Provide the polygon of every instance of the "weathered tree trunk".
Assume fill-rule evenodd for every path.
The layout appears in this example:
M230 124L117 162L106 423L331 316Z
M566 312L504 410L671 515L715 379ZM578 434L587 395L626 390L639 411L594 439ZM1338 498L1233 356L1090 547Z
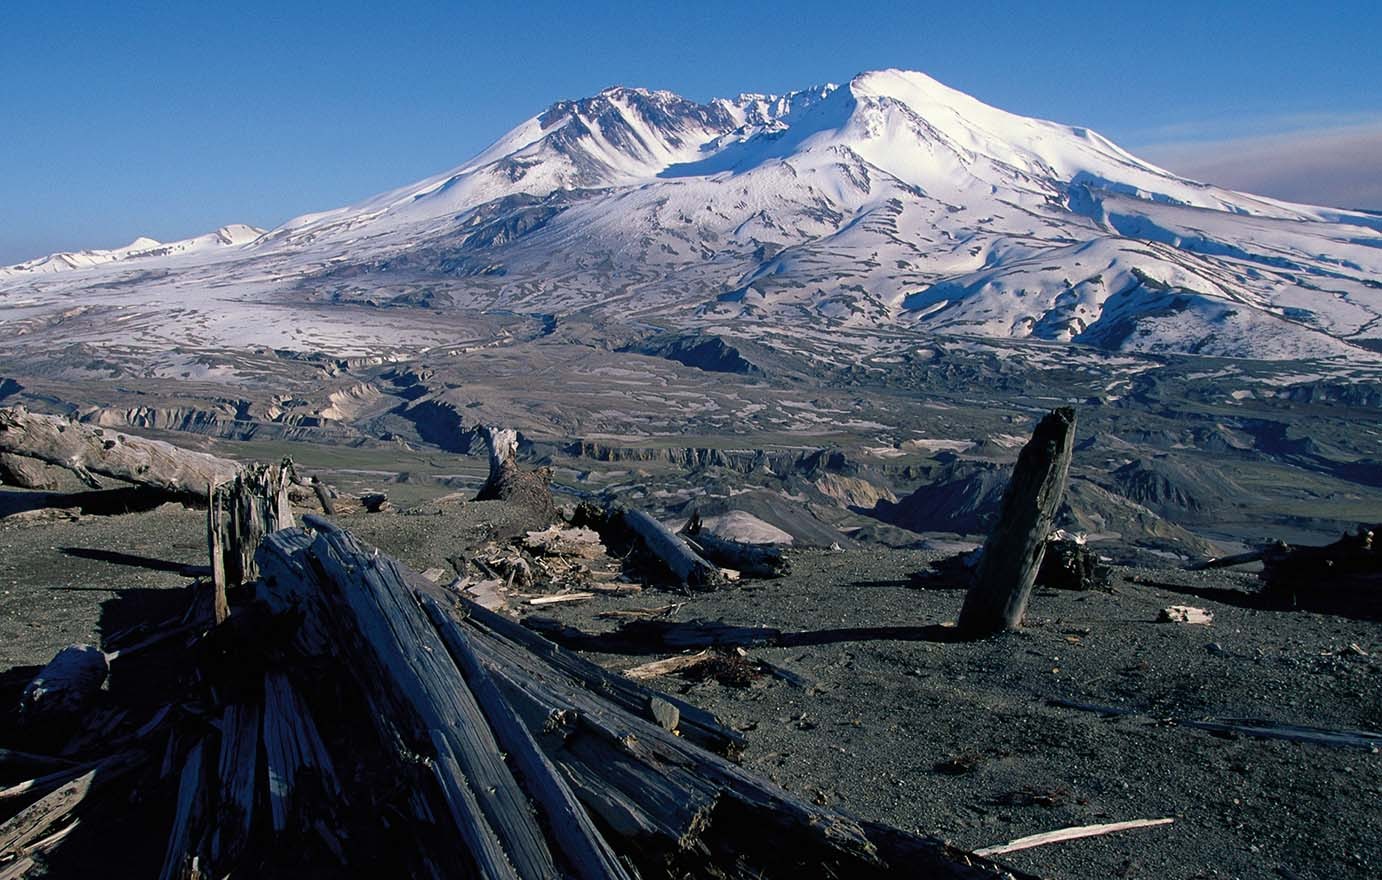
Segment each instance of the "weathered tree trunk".
M55 489L59 482L53 477L54 473L43 461L6 452L0 454L0 484L40 490Z
M959 629L974 637L1019 627L1042 561L1052 524L1062 499L1073 447L1076 417L1073 408L1059 408L1040 420L1030 441L1023 448L1002 501L999 518L986 540L973 584L967 594L959 620Z
M281 465L257 465L237 473L234 478L211 489L208 506L208 539L214 588L214 622L220 624L228 614L226 590L254 580L258 573L255 554L264 536L294 524L288 490L291 465L287 460Z
M549 828L559 847L575 868L576 875L584 880L628 880L629 876L598 831L566 781L543 753L532 735L506 701L476 655L465 632L434 600L424 597L422 601L429 618L437 629L493 730L497 743L510 758L545 817Z
M546 524L555 518L555 506L550 491L551 471L548 467L534 470L521 467L516 460L518 437L516 430L483 426L480 430L488 451L489 461L489 477L476 496L476 500L502 500L526 509L537 523Z
M402 568L390 558L372 554L345 532L313 516L307 522L320 531L310 553L325 577L336 629L346 638L355 674L382 725L403 735L405 744L416 754L434 756L431 769L456 828L486 877L556 877L554 857L530 805L501 754L483 714L439 636L406 585Z
M636 534L651 553L657 558L684 584L698 588L713 589L725 581L717 567L699 556L679 537L664 525L646 513L632 508L625 508L622 517L628 528Z
M92 645L70 645L57 653L24 688L20 703L20 718L27 726L67 720L81 715L103 685L109 672L107 657L100 649Z
M164 442L146 439L83 424L61 417L30 413L22 406L0 408L0 451L38 459L72 470L93 486L100 487L92 475L99 474L137 484L153 486L172 493L206 498L210 486L232 479L241 469L237 463L208 454L185 450Z
M686 541L699 551L704 558L723 567L736 570L746 576L756 578L776 578L785 576L789 571L790 567L782 548L772 545L753 544L725 539L703 531L687 532Z

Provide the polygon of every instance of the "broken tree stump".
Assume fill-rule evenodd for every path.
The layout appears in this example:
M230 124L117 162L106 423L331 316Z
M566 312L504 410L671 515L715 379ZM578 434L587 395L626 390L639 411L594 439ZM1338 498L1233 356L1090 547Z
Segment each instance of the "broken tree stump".
M84 424L62 417L31 413L21 406L0 408L0 451L37 459L71 470L93 487L101 488L92 474L99 474L137 484L151 486L176 494L206 498L210 486L232 479L241 468L237 463L208 454L186 450L165 442L141 438Z
M517 462L518 434L516 430L482 426L480 432L485 442L489 458L489 476L476 496L476 500L503 500L522 507L530 511L535 519L545 525L555 518L556 510L549 488L552 474L550 468L529 469L521 467Z
M1065 407L1052 411L1038 423L1029 442L1023 447L1001 504L999 518L986 540L973 583L967 594L959 619L959 628L970 636L981 636L1019 627L1046 549L1048 535L1062 499L1073 448L1076 419L1074 409Z
M209 493L207 528L214 593L214 622L218 624L228 616L226 590L254 580L258 573L255 554L264 536L294 524L289 495L291 462L286 460L280 465L256 465L239 472L230 480L210 488Z

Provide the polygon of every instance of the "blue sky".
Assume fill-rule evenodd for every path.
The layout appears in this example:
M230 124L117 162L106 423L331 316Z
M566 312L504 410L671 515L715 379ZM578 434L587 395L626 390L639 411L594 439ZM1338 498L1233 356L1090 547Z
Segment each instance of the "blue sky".
M55 250L122 245L140 233L169 241L237 221L270 227L298 214L345 204L458 164L517 123L558 99L588 95L612 83L667 88L698 99L747 91L786 91L886 66L918 69L1003 109L1091 127L1155 161L1241 187L1243 175L1286 196L1382 209L1382 4L1373 2L1027 3L950 2L644 3L274 2L85 2L0 0L0 265Z

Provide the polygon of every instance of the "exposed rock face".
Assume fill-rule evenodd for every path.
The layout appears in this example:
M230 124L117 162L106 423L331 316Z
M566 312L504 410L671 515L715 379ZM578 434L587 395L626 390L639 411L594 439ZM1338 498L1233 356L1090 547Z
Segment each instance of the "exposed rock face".
M687 470L717 467L745 474L764 469L780 474L816 467L820 450L725 449L716 447L669 447L652 446L640 447L605 444L598 441L582 440L568 445L564 451L569 455L601 462L643 462L668 464Z
M881 502L896 503L897 499L893 492L885 487L876 486L865 479L826 472L815 481L815 486L822 494L834 499L847 508L873 509Z

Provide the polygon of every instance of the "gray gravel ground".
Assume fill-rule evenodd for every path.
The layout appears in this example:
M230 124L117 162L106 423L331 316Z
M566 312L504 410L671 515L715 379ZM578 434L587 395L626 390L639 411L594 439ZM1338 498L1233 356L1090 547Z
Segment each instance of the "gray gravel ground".
M1037 593L1023 632L975 643L918 640L854 641L750 652L815 681L810 690L767 678L745 689L668 677L655 683L712 710L750 736L744 765L818 801L975 848L1069 825L1170 816L1174 825L1043 847L1007 857L1013 865L1052 878L1361 878L1382 876L1382 754L1214 734L1168 724L1166 718L1234 716L1339 728L1382 730L1382 624L1339 617L1251 608L1252 575L1119 568L1113 593ZM96 558L82 550L116 552L178 565L203 563L202 513L162 507L150 513L37 525L0 524L0 667L43 663L64 643L95 640L123 616L184 600L172 590L189 582L176 572ZM798 553L792 577L688 596L660 590L543 610L585 630L607 629L598 611L687 601L674 619L714 619L794 630L943 623L955 617L963 595L955 589L921 589L910 580L935 554L878 548L864 551ZM432 516L377 515L342 518L342 525L421 570L505 528L502 505L466 503ZM1188 603L1215 611L1211 628L1153 623L1160 607ZM1052 697L1138 709L1134 716L1110 718L1048 705ZM653 657L593 655L620 669ZM957 757L973 769L952 775L936 766Z

